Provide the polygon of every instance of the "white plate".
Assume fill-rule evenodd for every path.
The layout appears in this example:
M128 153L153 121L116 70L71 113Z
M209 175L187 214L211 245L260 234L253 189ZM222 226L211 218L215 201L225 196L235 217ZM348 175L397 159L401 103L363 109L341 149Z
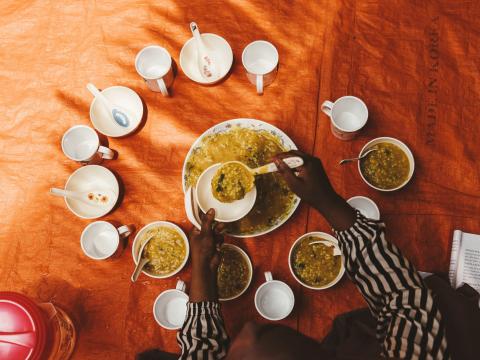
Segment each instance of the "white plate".
M104 207L86 204L75 199L65 198L66 204L69 210L79 217L86 219L94 219L104 216L112 210L118 200L119 190L118 182L112 172L103 166L95 165L88 165L78 169L70 176L65 185L65 189L71 191L85 192L93 190L111 190L117 196L111 203L111 205Z
M180 56L180 65L185 75L193 81L203 84L213 84L219 81L227 75L233 63L233 53L231 47L225 39L215 34L206 33L201 34L203 42L204 42L207 48L212 54L216 62L216 65L219 69L219 76L216 78L208 80L202 76L198 67L197 56L197 51L195 41L193 37L188 40L181 49Z
M171 228L177 231L181 236L185 242L186 250L185 258L182 263L177 269L170 273L165 275L157 275L151 274L144 270L141 272L150 277L160 279L171 277L181 271L186 264L189 256L189 244L188 239L186 235L182 229L175 224L170 222L164 221L155 221L144 226L136 235L133 242L132 247L132 257L136 266L138 262L138 253L143 243L140 242L140 240L147 231L153 227L159 226L163 226Z
M314 287L306 284L299 279L296 275L293 269L292 264L292 259L293 251L297 244L304 238L312 236L321 238L330 242L337 248L340 249L338 245L338 240L331 235L323 232L311 232L303 235L295 241L291 247L288 258L289 267L293 277L302 285L310 289L317 290L321 290L329 288L333 286L340 281L344 274L345 270L345 266L344 262L343 255L339 255L342 261L341 267L339 273L335 279L330 283L321 287Z
M410 167L409 174L406 180L399 186L395 188L389 189L383 189L375 186L369 183L362 173L361 168L360 161L358 161L358 170L362 179L366 184L375 189L384 192L389 192L398 190L402 188L410 181L412 177L414 172L415 164L414 158L412 153L406 144L397 139L389 137L380 137L372 140L365 145L359 153L358 157L361 157L364 152L375 145L382 143L390 143L395 145L399 147L406 155L409 161Z
M237 251L242 254L247 262L247 264L249 268L249 273L250 275L247 283L245 287L240 293L235 296L228 298L219 298L220 301L228 301L233 300L241 296L249 287L250 286L253 275L253 267L250 259L248 255L244 250L237 246L232 244L228 244L224 243L221 247L228 247Z
M129 88L121 86L113 86L107 88L102 91L102 94L114 104L117 104L129 111L133 117L130 121L130 125L127 127L122 127L114 122L108 112L100 101L94 98L90 106L90 119L94 127L101 133L110 137L118 137L125 136L137 129L141 122L143 114L143 104L138 94Z
M356 196L347 200L347 203L351 205L354 208L360 211L361 214L368 218L375 220L380 220L380 212L377 206L374 201L367 197L361 196Z
M194 150L200 146L204 138L209 135L222 133L232 129L232 127L237 126L257 131L261 130L266 131L274 135L287 150L296 150L297 148L291 139L282 131L276 127L260 120L244 118L239 118L225 121L218 124L205 131L192 145L185 159L182 172L183 188L184 193L186 193L187 187L186 178L188 161ZM300 198L295 196L293 204L288 214L264 231L260 231L243 235L231 234L230 235L241 238L260 236L273 231L285 223L294 213L300 202Z
M237 200L230 203L221 202L213 196L211 188L211 182L221 164L214 164L205 170L200 176L197 182L195 196L200 209L205 213L211 208L215 208L215 220L221 222L233 222L242 218L248 214L255 204L257 191L255 186L247 193L243 199Z

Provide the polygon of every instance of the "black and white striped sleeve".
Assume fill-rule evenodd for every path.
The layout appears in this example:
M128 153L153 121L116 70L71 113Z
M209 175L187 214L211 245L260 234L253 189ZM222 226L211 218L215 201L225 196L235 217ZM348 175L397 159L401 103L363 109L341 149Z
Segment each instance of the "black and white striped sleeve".
M345 231L335 232L344 256L347 274L360 290L367 302L372 313L377 318L377 337L382 346L385 356L404 359L449 359L445 329L445 325L435 299L411 263L404 257L396 246L386 240L384 223L368 219L358 212L355 224Z
M199 359L206 360L222 359L226 356L229 345L229 338L226 332L223 319L220 310L220 304L216 302L206 302L190 303L187 304L187 313L185 321L181 329L177 335L177 340L181 348L182 352L179 360L195 360Z

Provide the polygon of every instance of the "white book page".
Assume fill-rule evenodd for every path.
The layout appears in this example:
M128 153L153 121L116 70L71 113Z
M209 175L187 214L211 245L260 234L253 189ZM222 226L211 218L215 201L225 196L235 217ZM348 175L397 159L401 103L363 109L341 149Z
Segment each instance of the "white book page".
M480 293L480 236L475 234L463 233L462 241L460 246L458 270L457 277L458 281L456 285L459 286L463 283L467 283Z
M453 236L452 244L451 249L451 255L449 271L449 277L450 283L453 288L457 288L457 269L458 265L459 250L461 242L463 232L460 230L455 230Z

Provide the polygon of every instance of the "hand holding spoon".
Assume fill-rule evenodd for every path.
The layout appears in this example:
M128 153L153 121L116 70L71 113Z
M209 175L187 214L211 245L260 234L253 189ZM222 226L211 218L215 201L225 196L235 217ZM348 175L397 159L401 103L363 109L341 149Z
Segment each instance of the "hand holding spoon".
M212 55L208 52L206 47L203 41L199 31L198 26L195 22L190 22L190 28L192 33L195 39L197 47L197 61L199 70L202 76L203 77L208 80L212 80L217 77L216 66L216 62Z
M128 111L123 108L113 104L91 83L87 83L87 89L93 94L95 98L99 99L101 103L105 106L115 123L123 127L128 127L130 124L130 117Z
M110 205L112 200L117 198L112 190L95 190L83 192L72 191L56 188L51 188L49 193L55 196L63 197L72 199L77 200L89 205L106 207Z
M358 161L364 158L369 154L377 150L376 148L371 148L366 151L359 157L354 158L344 159L339 162L340 165L344 165L343 164L355 161Z
M252 174L253 176L265 174L278 171L276 164L272 162L262 166L253 169L249 167L245 164L239 161L230 161L221 165L225 165L231 163L235 163L240 164ZM282 159L291 169L296 168L301 166L305 163L301 157L296 156L294 157L290 157Z

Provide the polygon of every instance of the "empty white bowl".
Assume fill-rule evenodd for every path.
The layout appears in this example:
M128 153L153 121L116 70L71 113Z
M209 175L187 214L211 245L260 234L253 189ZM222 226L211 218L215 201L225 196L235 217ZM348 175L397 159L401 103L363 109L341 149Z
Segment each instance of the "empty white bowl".
M198 66L197 55L197 50L195 40L193 37L188 40L181 49L180 56L180 65L185 75L193 81L202 84L213 84L221 80L228 74L233 62L233 53L231 47L225 39L215 34L205 33L200 35L207 49L212 55L216 63L218 70L218 77L211 79L205 79L201 74Z
M94 219L104 216L112 210L118 200L119 190L119 184L113 173L105 167L97 165L87 165L76 170L68 179L65 186L65 190L72 191L85 192L93 190L110 190L117 196L111 201L109 206L100 206L90 205L74 199L68 198L64 199L69 210L79 217L86 219Z
M343 255L340 255L342 259L342 263L338 274L336 278L328 284L320 287L314 287L304 283L303 281L298 278L293 269L292 263L293 251L298 243L303 239L312 236L317 237L330 242L337 248L340 249L338 245L338 240L333 236L323 232L311 232L303 235L296 240L293 244L290 250L288 258L288 262L290 270L294 278L302 285L310 289L317 290L321 290L329 288L333 286L340 281L344 274L345 270L345 266L344 262Z
M377 206L374 201L367 197L361 196L356 196L347 200L347 203L351 205L354 208L360 211L361 214L368 218L375 220L380 220L380 212Z
M168 227L177 231L183 239L185 243L186 249L186 253L184 258L180 266L172 272L168 274L161 275L157 275L149 273L145 269L141 271L148 276L153 278L160 279L171 277L181 271L186 264L189 256L189 244L188 239L186 235L180 227L173 223L165 221L156 221L151 223L144 226L136 235L133 242L132 247L132 257L134 261L135 265L137 265L139 260L139 251L143 244L140 240L147 231L153 227L162 226Z
M359 153L358 157L361 157L363 153L367 150L380 143L389 143L393 144L397 146L402 150L403 150L407 157L410 165L409 174L406 180L402 184L395 188L389 189L383 189L370 184L363 174L361 170L361 161L358 161L358 170L362 179L366 184L375 189L379 191L385 192L389 192L398 190L402 188L410 181L412 177L414 172L415 164L414 158L412 153L406 144L397 139L389 137L380 137L372 140L365 145Z
M196 200L201 210L205 213L211 208L215 208L215 220L221 222L231 222L239 220L248 214L254 206L257 193L256 187L254 186L251 191L247 193L243 199L238 200L228 203L221 202L214 197L211 190L211 182L217 170L223 164L214 164L205 170L198 179L195 191Z
M90 106L90 118L92 123L96 130L105 135L111 137L120 137L128 135L137 129L141 122L143 114L143 104L138 94L129 88L121 86L113 86L102 90L102 94L113 104L117 104L123 108L129 111L133 118L130 119L130 125L127 127L123 127L115 123L104 106L101 101L94 98Z

